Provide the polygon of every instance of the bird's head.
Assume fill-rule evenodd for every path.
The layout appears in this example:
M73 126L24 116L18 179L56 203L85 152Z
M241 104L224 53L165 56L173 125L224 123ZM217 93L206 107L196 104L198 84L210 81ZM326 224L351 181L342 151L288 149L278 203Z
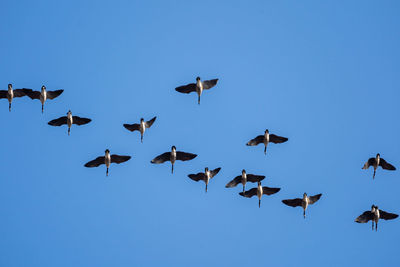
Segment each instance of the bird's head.
M145 120L142 118L141 117L140 122L143 122Z
M380 154L378 152L376 156L378 158L380 158Z
M71 114L72 113L71 110L68 110L67 115Z
M305 191L303 194L303 197L307 197L307 193Z
M196 77L196 81L200 81L201 80L200 77Z
M12 84L8 84L8 89L12 89Z
M107 154L111 153L110 152L109 149L106 149L105 152Z
M265 134L268 134L269 132L269 130L267 128L265 131Z
M41 90L46 90L46 86L42 85Z
M172 146L171 149L172 151L176 151L176 147L174 146Z
M207 167L205 167L205 172L208 172L209 170L209 168Z
M242 171L242 175L246 174L246 172L244 168Z

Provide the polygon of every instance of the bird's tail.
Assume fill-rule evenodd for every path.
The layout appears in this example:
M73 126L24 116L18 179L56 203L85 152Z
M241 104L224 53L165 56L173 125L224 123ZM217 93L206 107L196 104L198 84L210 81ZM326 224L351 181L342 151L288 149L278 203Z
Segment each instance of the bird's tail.
M172 173L173 175L174 169L174 164L172 164L171 174Z
M207 191L208 185L206 184L205 191L207 194Z
M109 168L107 166L106 172L106 176L108 176L109 170Z
M70 128L68 128L68 137L70 134Z
M200 94L198 97L198 103L200 106Z
M44 110L44 104L42 104L42 114Z
M259 198L259 209L261 205L261 200Z
M243 194L245 194L245 186L243 184Z
M306 212L307 211L303 210L303 214L304 220L306 217Z
M265 146L264 151L265 156L267 151L267 146Z
M374 167L373 180L375 178L376 170Z
M11 101L9 104L9 112L11 112Z
M143 143L143 134L141 134L141 143Z

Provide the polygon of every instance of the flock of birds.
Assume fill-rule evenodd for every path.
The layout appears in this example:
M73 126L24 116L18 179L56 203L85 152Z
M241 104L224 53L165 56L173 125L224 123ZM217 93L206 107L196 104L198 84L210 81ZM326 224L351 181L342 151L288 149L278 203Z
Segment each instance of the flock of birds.
M261 175L248 174L244 169L242 173L226 184L225 188L233 188L242 183L243 190L238 194L249 199L256 195L258 199L259 207L261 206L261 200L263 195L271 195L280 191L280 188L272 188L260 185L265 176ZM41 91L36 91L27 88L17 89L13 89L12 84L8 84L8 90L0 90L0 98L7 98L9 103L9 111L11 111L11 105L14 98L19 97L27 96L32 99L37 99L41 101L43 114L45 101L56 98L62 94L63 90L48 91L45 86L41 86ZM371 210L366 211L356 218L354 222L361 223L366 223L372 220L372 230L377 229L379 219L389 220L397 218L398 214L389 213L379 209L376 205L372 205ZM177 151L175 146L172 146L170 151L164 153L154 158L150 163L159 164L169 161L171 162L171 172L174 173L174 165L177 160L184 161L190 161L198 156L187 152ZM111 163L119 164L130 160L131 156L118 155L114 154L110 155L110 151L106 148L104 156L100 156L93 160L86 163L84 166L90 168L106 164L106 176L108 176L109 170ZM210 89L217 84L218 79L207 80L203 81L197 76L196 82L174 88L178 92L188 94L192 92L196 92L198 96L198 104L200 104L200 98L204 90ZM246 145L251 146L264 145L264 155L267 151L267 146L271 143L277 144L287 142L288 138L269 133L268 128L264 133L250 140ZM286 199L281 201L286 205L293 207L302 207L303 211L303 216L305 219L308 206L315 203L321 198L322 194L309 196L305 192L302 198ZM84 125L90 123L91 119L73 116L71 111L68 111L67 116L63 116L57 119L51 120L48 124L52 126L57 126L68 125L68 135L73 124L78 125ZM204 181L206 193L211 179L217 175L221 169L220 167L212 170L206 167L204 171L196 174L189 174L188 177L194 181ZM374 170L373 175L374 180L378 166L386 170L397 170L394 166L387 162L377 154L375 158L370 158L365 164L362 169L367 169L372 166ZM153 125L156 120L156 116L148 121L141 118L140 123L128 124L122 125L128 130L132 132L136 131L140 132L142 143L145 131ZM248 182L257 183L258 186L246 191L245 187Z

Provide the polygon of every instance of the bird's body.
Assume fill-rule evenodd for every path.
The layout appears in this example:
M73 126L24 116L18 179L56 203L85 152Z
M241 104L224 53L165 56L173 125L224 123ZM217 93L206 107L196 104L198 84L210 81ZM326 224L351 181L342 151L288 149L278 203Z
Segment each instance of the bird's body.
M253 139L246 143L248 144L245 145L250 146L256 146L261 143L264 144L264 153L265 155L267 151L267 147L269 143L283 143L289 140L287 139L289 138L279 136L272 134L270 134L268 129L266 129L264 133L264 135L260 135Z
M231 188L236 186L241 183L243 187L243 194L245 191L245 186L247 182L257 182L261 181L266 177L264 176L251 174L247 174L245 170L243 168L241 175L236 177L228 183L227 183L225 187L227 188Z
M198 104L200 104L200 98L203 92L203 90L205 90L209 89L213 87L217 84L218 80L219 79L214 79L210 80L202 81L200 77L197 77L196 79L196 83L192 83L182 86L180 86L174 89L178 92L188 94L192 92L196 92L198 96Z
M394 166L387 162L382 158L381 158L379 153L378 153L375 158L370 158L364 165L362 169L367 169L372 166L374 170L373 175L373 180L375 177L377 169L379 166L386 170L396 170L396 168Z
M9 111L11 111L11 106L12 102L15 97L21 97L26 95L23 89L13 89L12 84L8 84L8 89L6 90L0 90L0 98L5 98L8 100L9 104Z
M127 129L132 132L135 131L139 131L141 135L141 142L143 142L143 137L145 132L147 128L150 128L155 121L157 117L153 117L151 120L147 121L146 121L142 118L140 119L140 123L138 124L124 124L123 126Z
M70 110L67 112L67 116L64 116L57 119L51 120L53 121L48 122L49 125L54 126L61 126L66 124L68 127L68 135L70 135L70 131L71 127L73 124L78 125L83 125L88 123L91 122L91 119L79 117L80 116L72 116L72 112Z
M286 205L293 207L301 206L303 210L303 217L306 218L306 211L309 205L312 204L313 204L319 200L322 195L323 194L318 194L313 196L309 196L305 193L304 193L302 198L290 199L282 200L282 202Z
M378 224L379 219L390 220L397 218L398 216L399 215L393 213L389 213L379 209L378 206L372 205L371 209L370 211L366 211L355 219L355 222L360 223L366 223L371 220L372 222L372 230L374 230L374 223L375 225L375 229L377 232Z
M262 195L271 195L276 193L280 191L280 188L276 188L262 187L260 181L258 181L258 183L257 187L244 192L240 192L239 195L244 196L242 197L250 198L256 195L257 195L259 202L259 208L261 205L261 201Z
M151 163L156 164L165 163L163 162L170 161L172 165L171 173L172 172L173 174L174 170L174 165L177 160L186 161L194 159L198 155L194 154L185 152L177 151L175 146L172 146L171 150L170 152L166 152L156 157L152 160L151 159Z
M108 176L109 168L111 164L111 163L115 163L119 164L127 161L132 158L130 157L132 156L125 156L115 155L117 154L110 155L110 151L107 149L105 151L105 155L103 156L98 157L95 159L91 161L90 161L83 166L88 167L97 167L103 164L105 164L107 169L106 170L106 176Z
M24 88L23 89L25 94L31 98L32 99L39 99L42 105L42 114L44 110L44 103L49 99L53 99L57 97L63 93L63 91L62 89L53 91L48 91L44 85L43 85L40 92L38 91L33 91L32 89Z
M204 181L205 185L206 185L205 190L207 192L208 185L211 179L212 178L219 173L219 172L221 168L217 168L213 170L209 170L208 166L207 168L206 166L204 173L202 172L195 174L189 174L188 177L197 182L201 180Z

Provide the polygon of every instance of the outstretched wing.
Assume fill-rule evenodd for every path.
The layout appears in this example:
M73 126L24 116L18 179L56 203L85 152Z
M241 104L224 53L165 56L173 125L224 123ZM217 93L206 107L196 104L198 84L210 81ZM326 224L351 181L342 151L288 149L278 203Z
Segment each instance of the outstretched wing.
M221 169L220 167L218 168L217 168L213 170L210 171L210 175L211 177L209 178L213 178L216 174L217 175Z
M289 138L279 136L272 134L270 134L269 137L269 141L273 143L283 143L289 140L287 139Z
M187 93L195 92L196 90L196 85L195 83L191 83L183 86L177 87L174 89L178 92L183 93L189 94Z
M53 99L57 97L62 94L64 90L60 89L60 90L51 91L47 91L47 95L46 93L48 99Z
M115 163L119 164L127 161L132 158L130 157L132 156L123 156L114 154L112 155L111 156L111 163Z
M41 92L37 91L33 91L32 89L24 88L22 90L26 95L32 99L40 99Z
M177 160L186 161L194 159L194 158L198 156L195 154L189 153L178 151L176 153L176 158Z
M90 161L83 166L87 167L97 167L103 164L105 164L105 157L103 156L99 156L101 157L98 157L94 160Z
M157 117L155 115L155 117L145 123L146 127L146 128L150 128L155 121Z
M365 211L364 213L359 216L355 219L355 222L360 223L366 223L370 220L372 220L374 216L372 212L370 211Z
M238 194L244 197L249 198L250 198L254 196L255 195L257 195L257 188L253 188L249 190L244 192L245 193L241 192Z
M282 200L282 202L286 205L293 207L302 206L302 199L298 198L294 198L296 199L290 199Z
M262 135L260 135L255 138L249 141L246 145L249 146L255 146L259 144L264 142L264 136Z
M394 219L398 217L398 215L393 213L389 213L382 210L379 210L380 218L385 220L389 220Z
M73 116L72 118L73 120L73 124L79 125L83 125L88 123L91 122L91 119L87 118L82 118L78 116Z
M0 98L7 98L8 92L7 90L0 90Z
M364 165L362 169L367 169L371 166L373 166L375 164L376 160L375 158L370 158Z
M136 124L123 124L124 127L128 130L132 132L135 131L139 131L140 127L140 125L135 123Z
M22 89L14 89L13 92L14 97L20 97L25 96L24 90Z
M204 180L202 181L204 181L206 177L204 173L200 172L201 173L193 174L189 174L188 177L193 180L196 181Z
M396 170L396 168L394 166L387 162L382 158L380 158L379 164L383 169L390 170Z
M218 80L219 79L214 79L210 80L207 80L202 82L203 84L203 89L209 89L213 87L217 84Z
M280 191L280 188L276 188L262 187L263 189L263 194L266 195L271 195L276 193Z
M247 181L251 182L255 182L262 181L265 177L266 176L259 175L247 174Z
M225 187L228 188L236 187L240 182L241 184L242 178L241 174L240 176L235 177L234 179L227 183Z
M309 197L309 204L313 204L319 200L322 195L323 194L319 194Z
M48 124L52 126L60 126L66 124L67 124L67 117L65 116L64 116L60 117L60 118L49 121Z
M151 162L151 163L158 164L166 162L164 161L169 161L170 159L171 152L166 152L154 158Z

